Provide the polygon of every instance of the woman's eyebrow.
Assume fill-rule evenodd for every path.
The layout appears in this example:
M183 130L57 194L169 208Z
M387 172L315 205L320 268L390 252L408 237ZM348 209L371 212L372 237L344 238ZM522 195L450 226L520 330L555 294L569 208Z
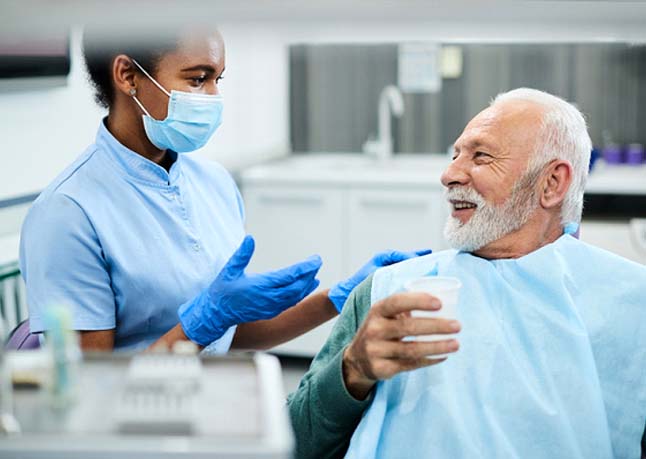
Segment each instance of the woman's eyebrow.
M216 73L216 68L210 65L196 65L194 66L181 69L182 72L189 72L196 71L200 70L209 73Z

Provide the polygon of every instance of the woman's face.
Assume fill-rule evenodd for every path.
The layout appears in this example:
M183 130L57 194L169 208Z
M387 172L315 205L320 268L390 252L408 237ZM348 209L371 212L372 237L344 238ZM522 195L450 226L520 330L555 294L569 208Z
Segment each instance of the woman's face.
M224 45L221 35L216 32L206 34L185 36L179 41L177 49L163 55L159 61L156 69L146 69L156 80L163 87L170 93L171 90L203 94L215 95L219 93L218 85L225 67L225 58ZM166 119L169 97L163 92L148 78L142 73L137 73L137 96L152 117L158 120Z

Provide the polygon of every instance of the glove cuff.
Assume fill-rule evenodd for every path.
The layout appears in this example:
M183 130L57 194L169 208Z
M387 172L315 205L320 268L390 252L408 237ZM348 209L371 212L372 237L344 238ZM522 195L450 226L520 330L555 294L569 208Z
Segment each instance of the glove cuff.
M205 347L214 341L222 337L229 327L221 323L215 315L214 308L209 308L211 302L207 291L200 294L190 301L181 305L178 309L178 317L185 334L190 340L197 344Z
M352 289L347 287L344 282L340 282L335 285L330 289L328 293L328 297L335 307L338 313L340 314L345 302Z

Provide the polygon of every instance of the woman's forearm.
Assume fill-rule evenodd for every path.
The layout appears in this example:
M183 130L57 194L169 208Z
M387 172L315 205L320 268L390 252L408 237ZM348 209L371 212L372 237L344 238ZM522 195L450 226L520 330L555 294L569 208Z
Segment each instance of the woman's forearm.
M231 348L240 349L267 349L288 341L307 332L338 315L337 311L328 297L327 289L311 295L274 318L267 320L238 324Z
M79 343L82 351L101 352L105 351L110 352L114 350L114 345L116 330L114 329L107 330L79 331Z
M236 331L231 347L235 349L267 349L288 341L303 334L334 317L338 314L334 306L328 298L328 290L326 290L310 295L297 304L272 319L239 324ZM148 350L160 347L171 350L175 342L188 340L181 325L179 323L151 345Z
M148 350L160 349L167 350L172 350L175 343L179 341L189 341L189 340L184 331L181 324L178 324L171 329L148 347ZM195 344L200 350L204 347Z

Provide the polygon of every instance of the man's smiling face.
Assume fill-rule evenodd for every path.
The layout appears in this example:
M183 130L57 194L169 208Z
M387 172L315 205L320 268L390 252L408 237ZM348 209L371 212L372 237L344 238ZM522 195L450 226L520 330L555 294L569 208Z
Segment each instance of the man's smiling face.
M520 101L509 101L499 103L481 112L470 122L456 142L453 161L442 175L442 183L447 189L447 197L451 206L451 215L447 223L445 235L453 247L466 251L473 251L517 229L527 222L537 205L534 193L535 173L526 170L536 146L537 139L540 132L543 109L535 103Z

